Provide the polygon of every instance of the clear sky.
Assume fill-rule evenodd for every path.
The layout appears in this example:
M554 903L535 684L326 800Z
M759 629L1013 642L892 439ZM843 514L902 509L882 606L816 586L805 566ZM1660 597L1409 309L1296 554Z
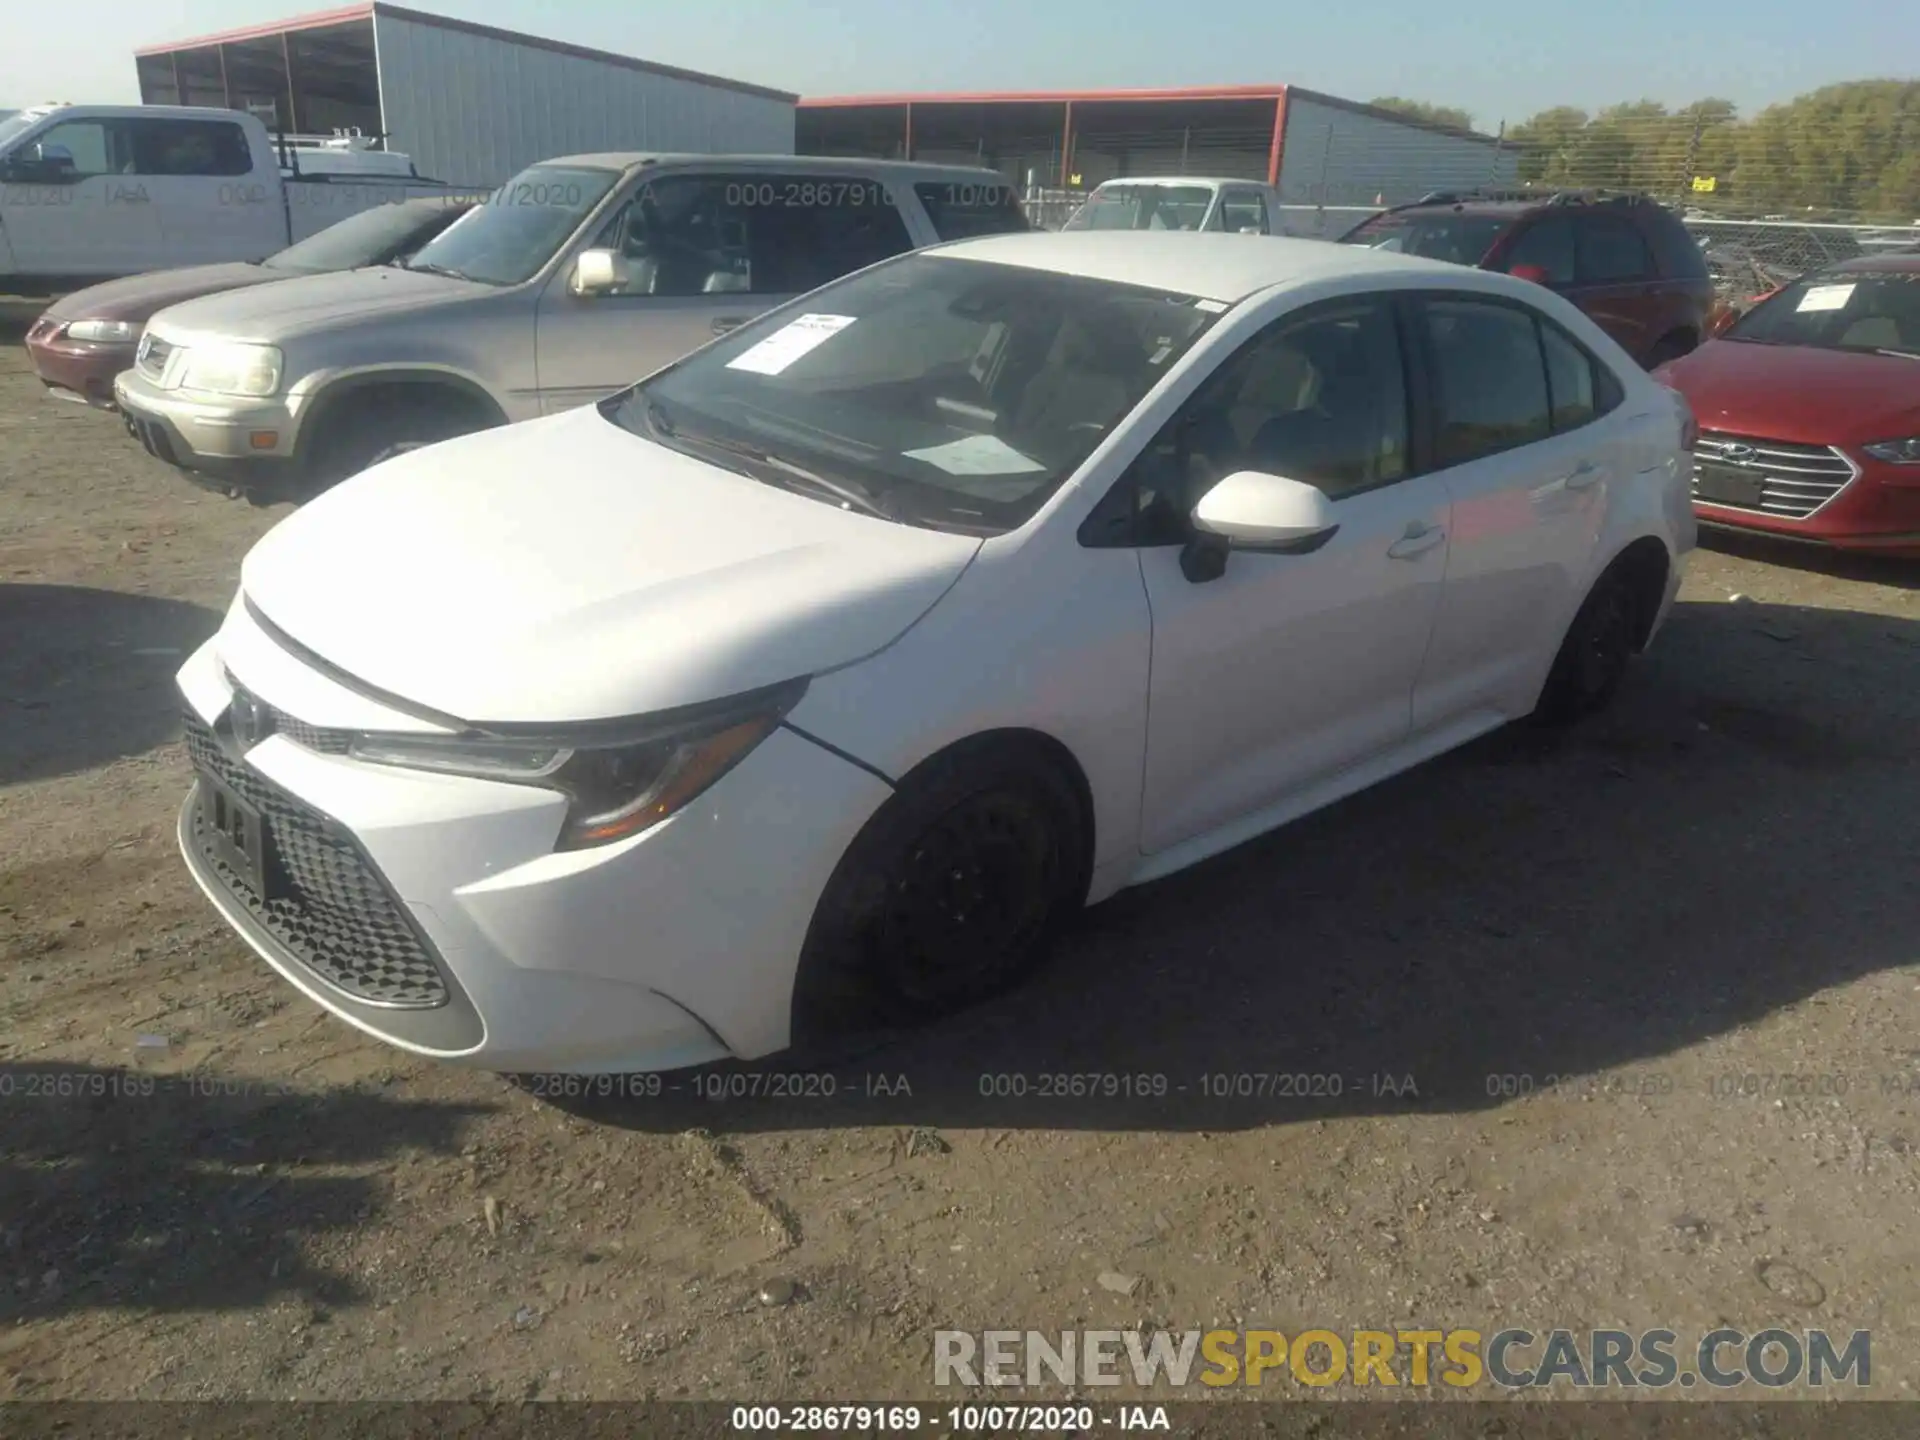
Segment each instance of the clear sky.
M1394 94L1466 108L1488 130L1557 103L1587 107L1645 98L1676 105L1709 95L1732 99L1746 112L1824 84L1859 78L1908 78L1920 72L1920 0L1487 0L1460 7L1427 0L1327 0L1283 5L1252 0L682 0L678 4L516 0L415 0L410 6L813 95L925 89L1024 89L1289 82L1355 99ZM216 0L90 0L65 24L58 6L27 6L0 47L0 109L50 100L100 103L137 100L133 48L334 7L326 1Z

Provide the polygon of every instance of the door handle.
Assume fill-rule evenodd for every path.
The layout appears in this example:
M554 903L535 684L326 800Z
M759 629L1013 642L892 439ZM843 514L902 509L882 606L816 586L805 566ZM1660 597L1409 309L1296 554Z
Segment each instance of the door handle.
M1600 469L1592 461L1584 461L1571 472L1561 479L1566 489L1577 490L1588 488L1599 480L1601 473Z
M1445 540L1445 529L1439 526L1430 526L1418 531L1411 531L1403 538L1388 548L1389 558L1402 559L1413 558Z
M732 317L720 317L713 320L711 327L712 333L717 336L726 334L746 323L746 317L734 316Z

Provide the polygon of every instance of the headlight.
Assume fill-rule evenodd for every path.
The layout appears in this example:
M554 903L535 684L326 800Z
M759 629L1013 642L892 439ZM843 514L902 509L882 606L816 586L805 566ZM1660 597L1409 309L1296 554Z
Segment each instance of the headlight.
M77 341L100 343L130 343L138 340L142 327L136 323L124 321L91 319L75 321L68 325L65 332L67 337Z
M722 777L770 734L806 690L804 678L739 697L636 720L501 733L505 729L446 737L363 733L351 741L348 754L362 761L543 787L567 794L571 805L556 848L575 849L608 843L637 834L682 809Z
M264 397L274 394L280 388L282 353L274 347L246 344L219 344L188 349L179 372L178 388L228 395Z
M1920 436L1904 439L1873 443L1862 446L1865 453L1879 460L1897 464L1920 464Z

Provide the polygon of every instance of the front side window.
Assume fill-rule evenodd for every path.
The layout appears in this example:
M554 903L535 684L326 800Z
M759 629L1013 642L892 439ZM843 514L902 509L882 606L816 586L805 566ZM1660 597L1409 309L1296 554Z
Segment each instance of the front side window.
M1231 233L1253 232L1263 234L1269 233L1269 221L1263 197L1256 192L1242 191L1228 191L1222 199L1221 212L1224 229Z
M770 482L822 497L838 495L906 523L998 534L1028 520L1208 328L1221 306L1182 296L1068 274L930 255L912 255L844 281L745 327L603 405L603 414L627 430Z
M1063 228L1070 230L1199 230L1205 221L1214 192L1206 186L1108 184L1100 186Z
M1731 341L1920 356L1920 270L1864 270L1815 272L1794 282L1743 316L1720 338Z
M1521 266L1536 266L1546 272L1546 283L1554 285L1571 285L1576 279L1576 258L1573 225L1568 217L1555 215L1540 220L1530 225L1515 238L1504 257L1504 268L1509 273Z
M616 171L552 166L534 166L507 182L409 259L407 267L451 275L494 285L513 285L527 281L547 263L620 179Z
M1435 390L1435 463L1442 467L1465 463L1543 439L1552 431L1551 408L1546 368L1531 313L1514 306L1467 300L1428 300L1422 307L1422 327L1427 339Z
M1581 282L1589 284L1623 283L1648 278L1653 274L1650 251L1638 228L1626 220L1610 216L1584 216L1578 228L1578 269Z
M676 297L732 293L787 295L802 293L911 248L910 235L884 184L862 178L760 174L719 176L681 174L645 183L608 223L595 245L617 251L626 269L618 294Z
M133 152L124 124L97 119L80 119L54 124L9 158L28 175L53 181L135 173Z
M232 177L248 174L253 166L244 131L236 124L215 121L135 119L125 122L130 132L134 174L157 177Z
M1405 478L1409 474L1408 411L1403 359L1390 301L1374 297L1333 302L1276 322L1250 340L1217 368L1146 447L1083 532L1089 544L1178 544L1189 538L1192 509L1212 486L1236 471L1252 470L1309 483L1335 500Z

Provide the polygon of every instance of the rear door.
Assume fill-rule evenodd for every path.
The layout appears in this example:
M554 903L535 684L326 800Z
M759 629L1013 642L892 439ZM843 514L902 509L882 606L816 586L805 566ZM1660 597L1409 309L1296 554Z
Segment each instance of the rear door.
M1613 417L1623 398L1616 378L1559 326L1519 302L1452 293L1420 298L1415 323L1429 377L1429 434L1433 463L1448 486L1452 519L1446 585L1412 707L1416 734L1474 714L1514 715L1526 707L1590 570L1609 495L1627 471Z
M1575 285L1567 292L1570 298L1637 359L1645 356L1659 336L1660 302L1657 273L1650 248L1640 229L1624 216L1599 212L1583 213L1575 218L1577 276Z
M571 265L561 267L542 294L536 330L542 409L550 413L592 402L678 359L765 311L856 269L913 248L910 233L887 185L866 177L808 174L798 168L789 172L681 172L646 181L637 187L589 245L618 252L628 278L619 293L583 296L570 292Z
M149 195L166 266L260 260L286 245L287 233L279 176L257 171L245 129L237 122L139 117L125 121L131 139L134 170Z

